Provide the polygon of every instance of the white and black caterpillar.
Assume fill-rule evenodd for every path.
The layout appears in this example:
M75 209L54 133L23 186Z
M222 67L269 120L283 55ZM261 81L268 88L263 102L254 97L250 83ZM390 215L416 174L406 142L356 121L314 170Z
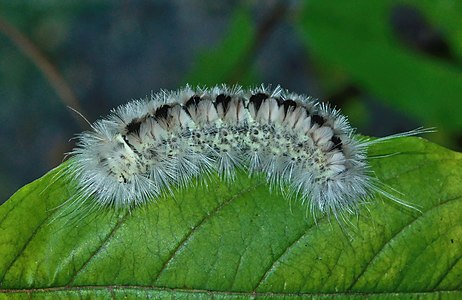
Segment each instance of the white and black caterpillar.
M150 100L136 100L117 108L106 118L99 120L92 125L92 131L80 134L67 171L76 181L79 189L73 200L94 199L100 206L121 207L132 207L152 200L173 188L187 186L193 178L208 180L211 174L218 174L224 180L232 181L238 168L243 169L251 175L257 173L264 175L269 185L281 187L285 194L298 197L314 211L332 214L336 217L345 213L354 213L360 204L368 200L374 193L378 192L395 201L405 204L379 187L378 181L369 169L367 158L367 148L372 144L396 137L417 134L418 130L374 140L355 138L354 131L344 116L326 104L315 101L306 96L288 92L279 87L272 89L263 86L255 89L245 90L238 86L229 87L222 85L209 88L192 88L188 86L177 91L165 91L152 95Z

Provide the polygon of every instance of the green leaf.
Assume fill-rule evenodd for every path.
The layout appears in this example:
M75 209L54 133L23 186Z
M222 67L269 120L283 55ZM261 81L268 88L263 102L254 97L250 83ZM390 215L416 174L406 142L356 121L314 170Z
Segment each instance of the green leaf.
M185 83L193 85L201 85L212 86L220 83L238 83L243 86L252 83L254 75L248 65L247 56L252 47L252 43L255 38L255 31L250 12L248 8L239 8L234 12L230 26L225 38L215 48L204 50L198 57L189 76L188 75Z
M390 18L393 8L404 1L377 0L369 1L357 1L353 4L349 1L327 1L313 0L305 3L297 21L300 35L308 49L313 53L318 60L329 66L334 67L348 74L354 84L358 85L381 100L419 119L442 128L457 130L462 127L462 107L460 99L462 92L462 73L460 67L422 54L417 53L403 45L393 33ZM461 47L457 46L462 33L460 26L452 26L460 23L460 18L451 23L450 16L461 10L456 8L462 5L453 0L451 5L446 1L422 1L406 1L424 12L432 10L431 19L446 18L444 22L449 38L458 53ZM453 13L444 14L445 10ZM438 23L434 26L439 29Z
M0 208L0 298L48 297L53 298L121 298L125 297L182 298L299 298L303 296L322 298L462 298L462 183L461 155L419 138L401 138L374 146L370 149L371 165L378 178L391 187L405 194L401 197L420 208L421 213L409 210L379 197L362 209L360 216L350 218L354 225L342 228L334 221L321 218L316 225L303 204L286 200L276 192L270 192L266 184L241 174L232 184L214 183L207 188L198 186L175 192L175 197L163 197L157 201L129 212L113 212L109 209L77 214L80 218L71 218L63 213L70 204L62 204L74 193L74 187L65 184L66 178L57 178L61 166L20 190Z

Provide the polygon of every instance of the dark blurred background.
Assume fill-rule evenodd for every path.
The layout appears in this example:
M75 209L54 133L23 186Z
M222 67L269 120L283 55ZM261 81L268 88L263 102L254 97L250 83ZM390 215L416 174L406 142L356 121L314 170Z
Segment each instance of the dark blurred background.
M23 185L39 177L62 162L65 152L72 150L74 134L89 128L84 121L66 106L72 106L91 121L108 114L109 110L132 99L141 98L163 89L177 89L186 83L205 85L223 83L238 83L242 85L278 84L297 93L305 93L332 103L348 115L353 126L364 135L381 136L413 129L420 126L437 128L439 132L425 136L438 143L456 150L462 149L462 0L371 1L178 1L5 1L0 2L0 204Z

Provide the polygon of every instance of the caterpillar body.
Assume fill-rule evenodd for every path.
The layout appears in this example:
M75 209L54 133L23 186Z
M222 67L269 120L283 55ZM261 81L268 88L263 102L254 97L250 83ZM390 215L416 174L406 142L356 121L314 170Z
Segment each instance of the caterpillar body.
M264 86L247 90L237 86L220 85L210 88L193 88L189 86L176 91L163 91L152 95L150 99L133 101L114 109L109 116L94 123L91 131L80 134L67 171L77 183L77 193L72 197L77 201L91 198L101 207L131 207L141 205L176 187L186 187L193 178L208 180L209 175L216 173L224 180L232 181L238 169L244 169L250 175L263 174L270 186L280 186L284 193L300 198L313 211L332 214L337 217L346 213L353 213L377 191L395 201L406 204L379 187L378 180L374 177L367 160L367 148L372 144L398 136L413 135L415 131L373 140L356 137L346 118L337 110L306 96L287 91L278 86L274 89Z

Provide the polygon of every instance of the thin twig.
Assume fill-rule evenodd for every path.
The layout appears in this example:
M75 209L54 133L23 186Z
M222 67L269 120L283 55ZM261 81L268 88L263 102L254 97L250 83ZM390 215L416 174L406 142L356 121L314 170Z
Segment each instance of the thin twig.
M287 2L283 1L278 1L271 9L270 11L257 28L255 38L252 43L247 50L242 56L234 69L229 74L227 82L238 82L243 73L245 73L252 64L251 63L253 59L258 52L263 46L270 35L283 19L288 11L290 6Z
M0 18L0 31L12 41L40 70L44 75L63 103L65 105L73 108L78 111L83 115L85 115L84 111L72 90L58 70L35 45L31 40L11 25L5 19ZM72 114L73 118L77 121L82 128L87 128L87 124L75 114Z

